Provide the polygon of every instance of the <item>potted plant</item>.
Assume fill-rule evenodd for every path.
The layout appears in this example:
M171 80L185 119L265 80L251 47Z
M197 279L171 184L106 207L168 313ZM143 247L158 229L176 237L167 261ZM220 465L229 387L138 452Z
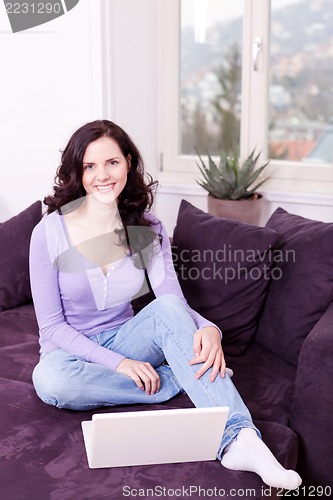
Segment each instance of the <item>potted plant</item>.
M244 222L259 225L263 201L262 195L257 192L258 188L268 179L259 179L260 175L268 165L269 161L257 168L257 164L260 154L256 155L254 149L246 160L241 163L238 152L231 152L227 154L221 150L219 162L218 166L208 154L208 164L207 166L198 152L197 152L201 165L197 163L204 180L197 180L198 184L208 191L208 212L219 217L230 218Z

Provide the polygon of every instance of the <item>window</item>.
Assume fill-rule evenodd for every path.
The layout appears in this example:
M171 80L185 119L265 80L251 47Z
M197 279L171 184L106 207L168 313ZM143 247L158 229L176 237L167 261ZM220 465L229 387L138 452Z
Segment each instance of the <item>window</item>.
M178 149L180 154L195 154L195 148L202 153L209 151L212 155L218 154L219 145L227 150L234 149L239 144L240 136L241 103L242 39L243 0L235 0L231 3L225 4L224 9L220 8L221 4L220 0L181 0L180 57L180 81L179 85L180 99L180 108L179 123L180 131Z
M160 148L163 158L161 169L176 174L187 172L189 180L196 172L196 152L216 154L220 146L228 149L239 143L241 155L246 157L253 148L262 152L263 160L271 158L270 166L271 174L277 178L333 181L333 53L333 37L330 32L333 19L333 4L330 0L236 0L227 3L220 0L170 0L160 3L160 49L161 101Z
M333 5L331 1L271 0L270 66L269 99L269 156L276 159L333 164L333 39L331 27L333 23Z

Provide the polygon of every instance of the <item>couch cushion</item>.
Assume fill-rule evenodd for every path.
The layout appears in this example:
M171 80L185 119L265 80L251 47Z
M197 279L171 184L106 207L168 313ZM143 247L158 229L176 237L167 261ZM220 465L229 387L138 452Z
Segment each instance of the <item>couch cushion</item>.
M34 309L32 304L25 304L9 310L3 311L0 314L0 377L4 377L8 379L17 380L31 383L31 377L33 369L39 359L38 328L36 319Z
M41 219L41 202L37 201L18 215L5 222L0 224L0 311L12 308L25 302L31 300L31 293L29 275L29 249L31 234L34 227Z
M242 353L254 338L258 319L265 299L270 277L270 270L273 263L272 252L279 238L278 234L273 230L242 223L232 220L215 217L182 200L173 237L173 250L175 266L183 292L190 306L209 320L215 323L223 331L223 345L225 353L238 355Z
M293 397L294 383L296 375L296 368L256 343L253 343L242 356L226 356L227 366L231 368L234 372L232 380L250 411L253 418L288 425L289 419L290 409Z
M326 223L307 219L300 216L291 214L279 207L273 214L267 223L267 227L280 233L282 235L276 255L276 267L273 272L272 279L264 310L259 324L256 340L262 345L296 366L300 350L304 340L329 305L333 298L333 223Z

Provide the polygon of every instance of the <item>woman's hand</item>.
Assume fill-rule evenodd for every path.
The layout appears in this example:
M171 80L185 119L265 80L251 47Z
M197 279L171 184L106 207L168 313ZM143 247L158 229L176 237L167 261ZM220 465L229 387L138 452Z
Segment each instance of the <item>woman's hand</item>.
M147 362L144 362L127 358L124 358L116 368L117 372L124 374L131 378L141 390L145 390L146 394L153 395L159 391L160 385L160 378L158 374L151 364Z
M223 377L225 377L226 365L221 344L220 334L217 328L213 327L206 327L196 331L194 335L194 341L193 345L195 357L190 360L189 364L192 365L203 363L202 367L196 372L196 378L199 379L208 369L212 367L210 379L213 382L219 374Z

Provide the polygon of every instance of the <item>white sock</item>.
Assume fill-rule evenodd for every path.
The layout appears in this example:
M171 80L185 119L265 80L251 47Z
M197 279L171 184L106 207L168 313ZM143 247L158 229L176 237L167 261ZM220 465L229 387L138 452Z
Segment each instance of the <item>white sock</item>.
M257 473L266 484L273 487L291 490L295 489L300 486L302 481L299 475L295 471L286 469L278 462L269 449L258 436L254 429L248 428L243 428L238 434L236 439L228 445L222 457L221 464L228 469L253 472Z

